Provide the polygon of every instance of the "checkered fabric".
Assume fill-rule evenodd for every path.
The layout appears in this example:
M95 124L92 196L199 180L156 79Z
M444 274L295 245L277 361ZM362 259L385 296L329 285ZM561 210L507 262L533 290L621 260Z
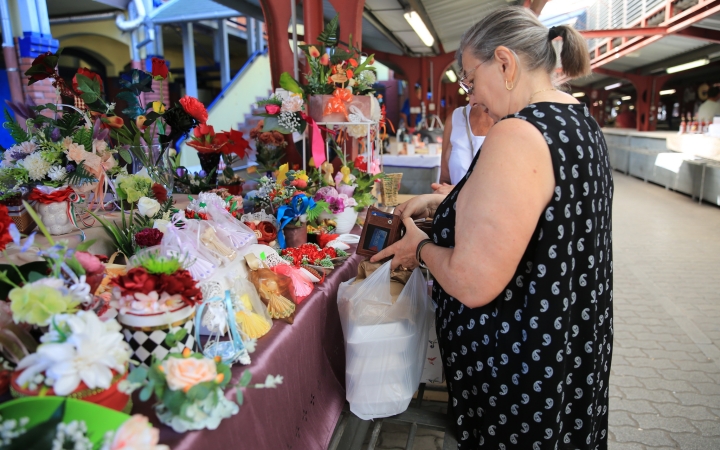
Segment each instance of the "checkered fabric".
M124 327L122 331L133 352L132 359L139 362L142 367L149 367L152 361L153 354L162 361L169 353L181 353L185 347L190 348L191 351L195 351L196 343L194 333L195 321L193 316L180 327L176 327L172 329L156 330L149 332L133 330ZM168 347L164 341L169 331L176 332L183 327L187 332L186 336L174 347Z

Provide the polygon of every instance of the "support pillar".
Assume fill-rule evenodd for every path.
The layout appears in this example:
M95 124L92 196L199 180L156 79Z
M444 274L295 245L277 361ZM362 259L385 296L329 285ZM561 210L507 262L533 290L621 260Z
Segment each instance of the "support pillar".
M193 25L190 21L181 25L181 27L183 50L183 55L185 79L186 95L197 97L198 93L196 67L194 47Z
M2 42L4 60L11 94L11 99L14 103L23 101L23 91L22 84L18 67L18 59L13 36L12 19L11 19L7 2L0 2L0 18L2 21L2 26L3 44Z
M280 75L284 72L293 73L293 54L288 41L288 37L287 28L290 22L290 5L288 2L294 0L260 0L261 5L267 27L268 41L273 87L278 88Z
M324 27L323 4L323 0L304 0L303 5L304 31L304 40L306 44L317 43L317 38L322 31Z
M22 28L22 37L17 39L17 49L5 48L4 52L12 59L9 53L17 51L16 58L16 67L19 66L18 78L29 69L34 59L45 52L56 52L58 48L58 41L52 38L50 31L49 20L45 0L29 0L16 2ZM21 81L22 92L20 102L26 97L30 97L36 104L57 103L58 98L56 91L52 86L52 80L48 79L24 87ZM10 75L11 89L13 84L11 72Z
M362 16L365 4L365 0L357 0L353 1L341 0L330 0L330 2L339 15L340 29L340 41L348 41L352 34L352 45L359 49L362 49Z
M215 38L216 42L215 46L218 53L218 59L215 60L219 62L220 70L221 87L224 88L230 83L230 69L229 50L228 43L227 22L224 18L216 22L218 27Z
M256 19L250 17L246 17L246 29L247 41L246 39L247 47L247 52L248 56L252 55L253 53L257 51L257 43L256 45L257 38L256 23Z

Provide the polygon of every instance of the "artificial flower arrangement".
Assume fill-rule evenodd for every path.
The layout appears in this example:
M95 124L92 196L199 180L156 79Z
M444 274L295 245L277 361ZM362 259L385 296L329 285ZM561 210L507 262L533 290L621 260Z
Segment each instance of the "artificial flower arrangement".
M263 123L262 132L269 132L276 131L282 134L303 133L307 125L308 116L304 110L305 102L302 93L290 92L283 89L278 89L276 93L269 98L258 102L258 107L264 108L264 112L259 113L255 115L264 117ZM287 83L289 74L283 72L281 83Z
M193 333L195 308L203 299L202 293L189 271L183 268L183 264L178 257L163 256L157 251L146 251L137 255L131 260L132 266L126 274L117 276L112 279L112 304L119 311L118 320L123 327L122 331L133 351L133 359L146 366L150 364L153 355L161 358L173 351L181 351L185 348L193 348L195 344Z
M147 418L138 414L130 416L76 400L70 399L58 400L48 397L32 399L30 403L23 400L12 401L2 405L0 412L0 446L9 449L28 449L32 448L88 450L170 450L167 445L158 445L159 437L159 430L152 427ZM37 416L45 416L48 410L53 412L47 419L41 419ZM27 416L28 406L33 407L32 413Z
M297 267L304 265L319 266L325 268L334 268L334 263L333 259L347 257L348 255L345 251L331 247L322 248L316 244L308 243L295 248L286 248L281 251L281 256L286 260Z
M264 131L264 121L260 121L250 132L251 139L255 140L255 160L257 167L253 166L252 168L261 173L270 175L271 173L276 171L280 161L285 155L285 150L287 143L283 135L278 130Z
M178 155L173 166L174 172L174 188L176 193L197 195L202 192L206 192L215 188L215 184L211 183L211 179L215 176L216 170L214 167L209 173L202 169L198 172L191 172L183 166L179 166L179 155Z
M119 175L115 184L116 193L120 201L121 217L120 224L110 221L105 217L90 213L103 227L106 233L112 240L117 249L128 258L133 256L139 249L159 244L162 235L156 231L147 231L154 228L156 220L164 220L168 221L173 209L173 200L164 186L153 182L143 169L139 174L127 175ZM131 208L128 216L125 211L126 207ZM155 237L151 240L147 239L150 235Z
M207 210L207 204L191 197L191 201L185 209L185 218L190 219L205 220L209 220L210 216ZM237 219L242 218L243 210L242 197L237 197L230 195L223 198L223 207L228 213ZM216 194L221 198L220 195Z
M131 354L129 345L124 341L120 326L116 320L110 319L104 322L92 311L79 311L75 313L56 314L50 317L48 330L40 339L41 343L35 352L20 360L12 377L12 391L15 396L44 396L48 395L69 396L99 404L119 411L124 409L129 399L127 395L117 391L117 383L126 376Z
M353 46L351 35L347 50L339 48L339 17L335 16L326 26L318 37L319 45L303 45L299 47L305 52L310 71L306 74L307 84L302 85L288 75L281 77L280 81L281 87L293 93L304 95L306 99L312 95L333 95L338 87L343 89L349 88L351 94L360 95L366 95L373 92L373 85L377 79L374 66L374 55L369 55L363 62L360 51ZM318 47L327 51L321 52Z
M268 375L264 383L250 384L252 377L249 371L245 371L238 382L231 386L231 376L230 367L222 362L221 357L209 358L186 349L179 353L171 353L161 359L154 359L148 368L141 367L134 370L120 388L129 393L140 389L139 399L146 402L154 395L156 401L155 410L159 420L179 432L204 429L215 430L222 420L236 414L244 401L243 388L274 388L283 382L283 377ZM234 387L236 391L235 402L228 400L223 392L229 387Z
M214 185L217 181L217 174L222 173L225 179L230 180L234 180L234 173L231 166L232 162L229 157L233 154L237 155L240 159L245 158L249 143L243 137L243 133L232 129L227 132L216 133L213 127L205 123L202 123L193 129L193 134L186 143L197 150L201 165L204 171L209 172L209 184ZM222 156L224 168L219 171L212 171L218 167Z

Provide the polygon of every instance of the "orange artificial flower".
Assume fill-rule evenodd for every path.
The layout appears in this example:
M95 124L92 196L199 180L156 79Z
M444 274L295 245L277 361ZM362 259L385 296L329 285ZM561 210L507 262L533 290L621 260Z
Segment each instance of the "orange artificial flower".
M318 58L320 56L320 52L318 50L315 46L311 46L308 48L308 52L310 56L314 58Z
M348 61L348 64L353 67L358 67L359 64L358 63L354 58L350 58Z
M346 73L346 75L348 79L353 78L354 75L352 70L347 70Z
M330 58L329 54L325 53L320 59L320 63L323 65L328 66L330 63Z
M123 127L124 126L124 122L122 118L118 116L110 116L112 117L101 118L102 121L107 127L115 129L119 129Z
M142 115L141 115L136 118L136 125L141 132L145 130L147 128L144 124L147 119L146 116Z

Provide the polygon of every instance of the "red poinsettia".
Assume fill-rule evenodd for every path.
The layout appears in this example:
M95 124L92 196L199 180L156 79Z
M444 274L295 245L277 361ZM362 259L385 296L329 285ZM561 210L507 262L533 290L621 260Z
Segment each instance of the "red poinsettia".
M98 82L101 92L103 91L103 83L102 79L100 75L88 69L80 67L76 74L73 78L72 85L73 89L78 95L82 95L84 93L79 89L77 79L77 75L82 75L94 81Z
M9 212L6 206L0 204L0 251L4 250L7 244L13 241L9 231L9 226L13 223L12 219L9 215Z
M167 79L169 72L169 70L165 60L161 58L153 57L152 60L152 66L151 73L154 78Z
M187 95L179 100L180 104L185 111L186 112L195 119L202 124L206 123L208 119L208 114L206 109L204 105L196 98Z

